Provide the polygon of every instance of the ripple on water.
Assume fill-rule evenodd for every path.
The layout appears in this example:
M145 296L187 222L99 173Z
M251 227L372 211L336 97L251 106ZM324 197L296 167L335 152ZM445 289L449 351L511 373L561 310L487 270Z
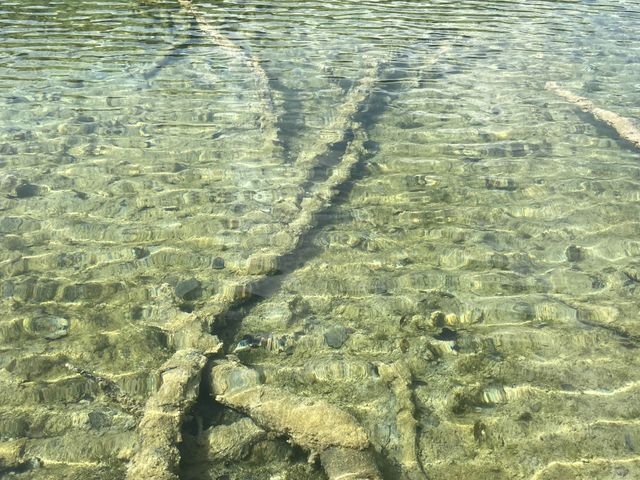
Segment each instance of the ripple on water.
M0 242L0 439L8 468L18 478L121 478L134 444L137 418L92 378L102 378L141 405L158 387L157 369L173 351L165 328L221 301L255 301L230 312L215 325L226 339L246 335L295 335L299 342L286 352L252 352L246 357L276 389L331 402L349 411L367 431L385 474L444 479L640 477L640 464L632 454L640 440L637 422L637 324L639 167L635 150L543 87L552 80L621 115L640 119L638 9L633 2L364 2L226 2L221 6L194 2L209 23L260 60L268 78L268 102L252 68L234 48L220 48L176 2L41 2L26 0L0 6ZM375 61L392 51L397 54L351 126L366 133L360 159L334 205L316 219L318 225L284 263L275 254L295 242L284 228L296 220L313 184L331 174L353 133L335 126L350 94ZM259 475L321 478L288 444L266 436L231 463L209 462L189 428L243 423L236 411L197 405L183 433L198 455L180 474L185 478ZM330 144L311 174L299 168L311 148ZM253 286L250 279L267 274L272 284ZM230 378L241 387L255 378Z

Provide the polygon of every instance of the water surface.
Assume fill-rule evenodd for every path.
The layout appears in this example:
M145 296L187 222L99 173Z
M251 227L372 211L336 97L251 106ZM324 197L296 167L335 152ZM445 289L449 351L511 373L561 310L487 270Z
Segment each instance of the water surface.
M7 453L19 444L24 454L2 473L18 478L122 478L136 441L137 417L80 370L113 381L126 396L141 405L158 386L156 369L174 352L162 330L174 317L203 310L246 276L249 256L283 251L282 231L295 219L299 206L341 161L354 136L364 145L350 179L274 277L217 321L213 332L225 341L228 353L244 335L295 336L296 342L283 353L259 348L237 354L242 363L261 369L268 383L300 395L328 400L353 414L367 431L384 478L487 479L640 478L638 340L640 154L612 131L543 87L551 80L620 115L640 120L640 9L631 1L575 2L242 2L193 3L195 11L235 47L222 46L179 2L22 1L0 5L0 438ZM229 463L211 462L192 443L202 429L236 422L242 415L216 404L204 393L184 428L182 478L324 478L320 467L282 439L266 439ZM351 93L378 63L373 87L345 132L338 120ZM306 154L327 142L328 147L310 173L300 166ZM269 79L262 85L247 57L255 58ZM379 372L396 368L397 383Z

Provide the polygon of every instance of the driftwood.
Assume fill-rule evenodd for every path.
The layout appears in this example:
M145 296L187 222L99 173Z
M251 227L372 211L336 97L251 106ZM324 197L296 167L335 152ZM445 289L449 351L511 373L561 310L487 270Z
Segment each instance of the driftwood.
M640 149L640 131L631 119L619 115L613 112L597 107L588 99L577 95L561 87L556 82L547 82L545 88L579 107L585 112L590 113L593 117L615 129L620 137L632 143L636 148Z

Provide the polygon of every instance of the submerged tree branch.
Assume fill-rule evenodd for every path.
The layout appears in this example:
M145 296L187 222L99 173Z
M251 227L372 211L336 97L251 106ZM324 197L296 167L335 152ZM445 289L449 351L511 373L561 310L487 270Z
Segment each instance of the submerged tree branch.
M590 113L593 117L615 129L620 137L632 143L636 148L640 149L640 131L631 119L619 115L613 112L597 107L588 99L577 95L561 87L555 82L547 82L545 88L579 107L585 112Z
M199 29L232 58L234 58L249 68L252 72L254 79L256 92L261 104L261 113L260 126L265 132L266 140L276 144L278 135L277 124L277 117L272 94L269 84L269 79L267 74L259 60L246 49L242 47L226 36L208 22L205 16L196 9L191 0L179 0L179 3L186 12L193 16L198 25Z
M158 391L149 398L144 410L144 415L138 428L142 441L141 447L133 457L128 467L127 479L132 480L144 479L169 480L178 480L179 454L177 445L181 440L181 428L185 413L197 399L201 373L207 359L200 351L184 349L177 352L161 367L160 374L162 383Z

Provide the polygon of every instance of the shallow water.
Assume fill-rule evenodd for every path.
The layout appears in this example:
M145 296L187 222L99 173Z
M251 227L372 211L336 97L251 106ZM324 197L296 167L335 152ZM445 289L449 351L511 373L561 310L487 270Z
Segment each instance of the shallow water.
M165 332L174 319L217 311L212 333L223 339L227 355L245 335L289 337L285 353L262 348L236 352L241 362L261 371L268 385L311 398L327 400L352 414L368 433L383 478L480 479L640 478L638 324L640 153L610 129L544 88L550 80L620 115L640 120L640 9L631 1L581 2L253 2L195 3L191 11L174 2L39 2L28 0L0 5L0 469L16 478L122 478L136 445L139 414L120 399L141 406L158 387L158 368L176 350ZM243 415L213 402L204 387L183 428L181 478L325 478L320 466L280 438L267 437L228 461L210 461L197 441L202 430L236 422ZM312 217L309 231L293 240L282 232L300 218L301 206L325 185L354 147L359 158L330 207ZM257 254L282 256L277 271L246 262ZM263 273L271 274L245 296L234 288ZM349 116L351 95L370 80L371 88ZM117 399L103 385L119 390Z

